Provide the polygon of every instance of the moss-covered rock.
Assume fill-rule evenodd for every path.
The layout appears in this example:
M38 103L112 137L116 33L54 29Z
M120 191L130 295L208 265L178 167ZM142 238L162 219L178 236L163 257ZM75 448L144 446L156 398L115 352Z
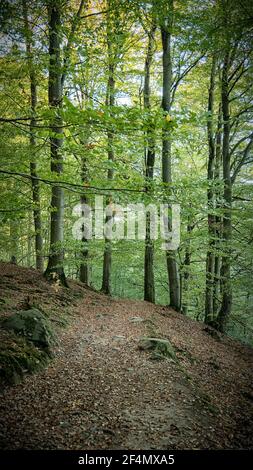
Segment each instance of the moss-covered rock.
M50 320L39 310L33 307L32 309L20 311L2 321L1 325L4 329L11 330L17 334L24 337L40 348L48 348L55 343L55 338L51 324Z
M48 350L40 349L33 344L22 337L16 335L12 330L1 331L0 358L0 382L16 384L21 381L25 373L32 373L41 369L47 365L50 359L50 354Z
M139 349L149 351L153 352L152 353L151 358L154 359L161 359L168 358L172 359L176 361L177 359L176 354L174 348L170 342L169 340L165 339L150 337L146 337L142 338L139 345Z

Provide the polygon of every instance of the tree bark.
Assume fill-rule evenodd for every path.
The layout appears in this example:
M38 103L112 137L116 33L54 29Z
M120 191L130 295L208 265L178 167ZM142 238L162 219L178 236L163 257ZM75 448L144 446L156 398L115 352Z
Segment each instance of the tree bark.
M208 116L207 123L208 145L209 150L208 161L207 179L208 181L207 197L208 211L208 247L206 259L206 279L205 302L205 323L212 323L214 318L213 305L214 274L215 264L215 255L214 251L215 245L215 217L214 213L215 203L214 177L215 159L215 138L213 126L214 114L214 100L215 86L216 64L216 57L214 56L212 60L208 98Z
M188 311L188 299L189 287L190 269L192 253L191 244L191 240L192 232L194 228L194 225L191 220L191 217L188 217L187 230L187 238L188 236L186 243L185 256L183 264L183 277L181 274L181 296L180 294L181 302L180 300L182 312L186 315L187 315ZM184 298L183 297L183 290L184 292ZM185 300L182 301L185 298Z
M216 214L215 219L215 252L214 275L213 298L213 316L215 320L217 316L220 304L220 279L221 261L221 257L220 252L222 218L220 215ZM221 174L222 154L221 150L222 148L222 108L220 104L219 106L218 123L217 127L215 147L215 171L216 193L216 210L220 209L221 205L220 198L220 189L218 185L220 181Z
M220 331L224 332L231 312L232 302L231 273L231 250L232 228L231 210L232 208L232 192L231 171L230 150L229 146L230 136L230 122L229 99L229 84L228 79L230 59L230 51L228 49L225 55L222 73L222 91L221 89L222 101L223 129L223 146L222 150L223 164L224 196L223 234L223 244L224 242L221 271L222 299L221 308L218 315L217 322L217 326Z
M36 266L37 270L43 271L44 267L43 254L42 221L41 213L40 194L40 185L38 179L36 157L36 139L35 135L36 121L37 93L37 83L33 60L31 38L31 31L29 26L27 4L26 0L23 0L22 2L25 31L27 61L28 65L30 81L30 102L32 118L30 122L30 145L31 155L30 168L32 192L33 208L33 214L35 234L35 244Z
M62 103L61 62L61 2L50 0L48 3L49 29L49 68L48 91L48 99L51 112L51 129L50 142L51 164L51 170L55 177L60 177L63 171L63 159L61 149L63 138L62 120L60 111ZM45 273L46 278L50 280L59 280L63 285L67 286L63 265L64 254L63 250L64 204L64 190L59 186L52 186L51 209L50 240L50 249L48 263Z
M19 244L18 245L19 237L19 226L18 221L14 218L10 218L10 231L9 235L10 243L10 262L14 264L17 264L18 260Z
M149 212L146 215L146 226L145 249L144 272L144 300L154 303L155 301L154 263L154 243L150 236L150 231L151 225ZM147 143L145 146L145 168L146 190L147 194L150 194L150 186L152 185L155 159L155 146L153 126L151 122L149 122L148 129L145 136ZM144 109L149 113L151 108L150 99L151 90L150 89L150 72L154 49L154 36L156 28L155 23L149 32L148 47L145 65L144 90Z
M169 0L168 5L168 17L162 22L161 29L163 52L163 87L162 108L164 111L165 120L171 109L171 96L172 74L171 42L171 33L173 22L173 0ZM170 306L180 312L180 288L178 266L176 258L176 251L166 250L166 257L169 285L170 301ZM165 186L165 189L168 193L169 186L172 182L172 178L171 169L172 165L171 158L171 131L167 128L167 123L166 121L163 129L162 152L162 180ZM171 220L169 220L169 230L171 230Z
M89 255L88 244L88 240L86 239L84 233L81 240L82 241L82 245L81 256L82 260L80 265L80 269L79 278L81 282L88 286L89 286L89 266L88 261ZM86 161L86 158L82 157L82 162L81 175L82 183L85 184L88 182L88 173ZM89 200L86 194L82 194L80 198L81 205L84 204L88 204ZM84 226L82 226L82 232L84 232ZM84 213L82 213L82 218L84 215Z
M110 108L114 107L115 101L115 80L114 76L115 70L115 58L112 49L112 45L109 28L110 28L110 23L109 18L110 12L108 13L107 32L108 63L108 73L107 92L106 103L109 108L111 115L112 111ZM103 269L102 286L101 291L108 295L111 295L111 277L112 255L112 247L111 240L105 237L105 242L103 262ZM109 128L107 131L107 149L108 161L109 165L108 167L107 178L109 182L113 180L114 171L112 167L112 164L114 160L114 135L113 130ZM106 217L105 224L109 223L112 217L111 215L107 215ZM110 195L106 200L107 205L113 201ZM108 7L110 7L110 3L108 0Z

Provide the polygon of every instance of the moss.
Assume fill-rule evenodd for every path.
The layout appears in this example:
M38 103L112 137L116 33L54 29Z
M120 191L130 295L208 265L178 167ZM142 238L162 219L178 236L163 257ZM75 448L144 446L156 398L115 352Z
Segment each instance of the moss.
M55 337L50 320L39 310L33 307L32 309L20 311L17 312L13 315L5 319L1 322L3 328L9 330L13 330L15 333L24 337L38 346L42 348L48 348L55 343Z
M72 314L70 310L66 307L63 309L59 307L52 307L51 304L49 309L47 308L43 305L43 307L38 303L33 302L31 308L34 308L38 310L43 314L46 319L58 326L64 328L68 326L70 322L70 318Z
M165 339L150 337L145 337L147 338L142 338L141 342L139 346L139 349L143 350L147 350L152 352L151 357L151 359L162 359L169 358L175 360L173 361L177 361L177 359L174 347L172 345L169 340Z
M17 384L22 380L25 373L32 373L41 369L47 365L52 355L49 351L38 348L32 343L10 331L2 331L1 334L2 341L0 347L0 382L6 383Z

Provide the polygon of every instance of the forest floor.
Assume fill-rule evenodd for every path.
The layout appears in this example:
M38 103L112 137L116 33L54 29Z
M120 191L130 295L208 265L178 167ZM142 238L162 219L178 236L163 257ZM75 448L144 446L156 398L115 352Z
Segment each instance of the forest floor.
M5 299L0 315L10 315L14 309L22 308L29 294L29 301L53 312L52 319L57 326L57 315L64 311L70 322L66 328L58 328L58 343L54 350L55 357L46 369L33 375L26 375L24 381L14 386L6 385L1 392L0 419L0 437L2 449L196 449L222 449L253 448L252 436L253 396L251 385L253 357L253 350L227 337L215 338L204 330L204 325L178 314L166 307L152 305L146 302L111 298L90 289L84 289L80 283L70 281L71 289L53 287L46 283L41 274L32 269L21 268L7 263L0 263L0 298ZM169 339L175 349L178 360L151 360L150 352L141 350L138 346L142 336L155 336Z

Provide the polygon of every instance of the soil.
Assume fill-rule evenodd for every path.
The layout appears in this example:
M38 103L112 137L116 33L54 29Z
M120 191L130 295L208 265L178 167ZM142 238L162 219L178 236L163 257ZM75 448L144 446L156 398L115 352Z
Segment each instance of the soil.
M225 336L216 337L210 334L202 323L194 321L168 308L140 301L116 299L83 287L79 282L69 281L70 289L49 285L38 271L0 262L0 284L1 316L7 316L30 303L50 312L58 334L58 343L54 351L54 359L47 368L33 375L27 375L22 383L14 386L6 385L1 392L0 417L1 449L175 449L253 449L252 428L253 406L252 377L253 349ZM139 349L140 340L143 336L165 338L170 341L176 352L177 359L154 360L149 351ZM66 328L59 327L63 313L69 320Z

